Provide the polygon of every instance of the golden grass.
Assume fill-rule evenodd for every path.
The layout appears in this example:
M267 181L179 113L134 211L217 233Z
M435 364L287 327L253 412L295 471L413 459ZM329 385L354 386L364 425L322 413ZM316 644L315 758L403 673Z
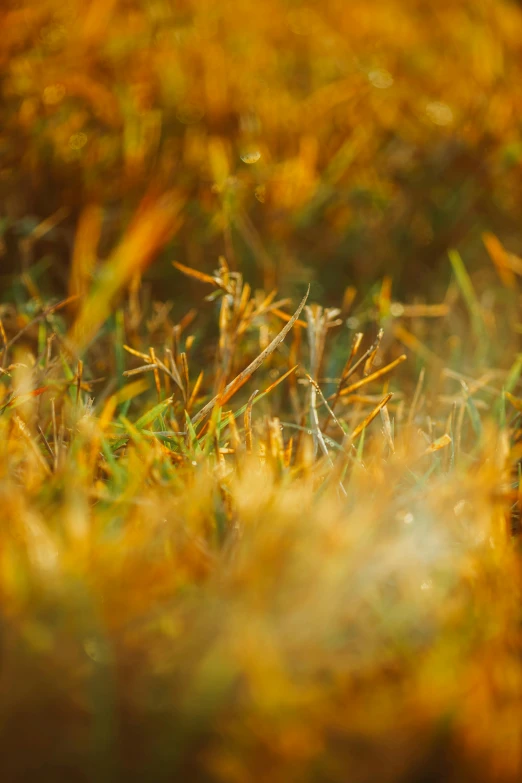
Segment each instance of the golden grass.
M0 774L2 781L194 781L198 783L417 783L429 781L515 783L522 779L522 705L520 556L522 361L520 351L520 103L522 14L514 1L330 0L315 2L224 0L6 0L0 11Z
M215 360L196 370L200 313L172 324L166 309L153 337L146 332L151 317L143 309L136 325L134 292L79 356L57 307L38 303L29 322L30 297L19 311L3 305L3 399L0 417L2 654L2 758L8 781L37 775L45 780L130 779L226 781L357 781L423 779L517 781L521 769L520 562L509 521L518 490L511 487L511 467L519 456L506 399L518 410L517 386L521 362L491 370L477 380L438 363L416 384L413 353L404 364L395 336L403 316L381 318L382 302L357 317L381 324L376 341L351 336L337 312L306 305L306 341L297 322L304 300L281 332L276 297L254 293L223 261L212 279L199 278L220 295ZM443 310L429 344L441 341L467 313L455 303ZM463 350L480 357L490 349L468 336ZM515 312L496 310L490 339ZM418 332L423 320L417 315L409 327ZM324 381L326 369L339 377Z

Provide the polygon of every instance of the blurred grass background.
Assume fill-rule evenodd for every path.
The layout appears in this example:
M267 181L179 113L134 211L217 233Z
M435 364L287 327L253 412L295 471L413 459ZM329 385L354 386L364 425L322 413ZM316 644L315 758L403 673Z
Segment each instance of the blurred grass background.
M164 296L180 293L164 277L172 258L210 272L221 253L254 284L277 285L285 294L311 280L313 297L336 304L345 285L365 286L384 274L392 274L397 294L440 295L449 281L448 249L455 246L476 269L486 259L480 233L491 230L515 253L522 250L519 221L522 206L520 105L522 10L514 0L402 0L295 2L288 0L247 1L171 0L4 0L0 14L2 33L0 44L0 230L3 238L2 277L38 262L54 284L66 285L74 236L87 210L99 209L99 251L107 254L133 215L145 192L174 191L182 204L183 224L146 273ZM53 226L30 251L23 242L40 222L53 216Z

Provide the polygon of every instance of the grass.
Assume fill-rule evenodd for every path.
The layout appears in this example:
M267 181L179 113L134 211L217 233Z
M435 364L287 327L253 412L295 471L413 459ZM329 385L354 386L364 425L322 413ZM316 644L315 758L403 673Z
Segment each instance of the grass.
M211 277L179 265L171 274L196 276L206 303L188 303L186 316L174 324L166 307L152 312L141 307L139 287L88 340L77 340L87 312L94 325L93 298L45 304L30 277L23 278L28 294L2 308L1 496L4 513L0 568L2 599L2 756L7 779L96 780L132 779L226 781L275 780L315 781L436 779L517 780L521 765L519 544L511 534L512 506L518 502L517 445L520 361L513 351L504 366L468 367L495 350L496 337L517 314L506 310L501 287L496 288L499 305L484 316L480 291L458 303L459 279L452 284L434 322L429 307L393 304L383 309L382 288L372 307L352 305L352 314L320 307L305 297L293 312L291 302L255 291L222 261ZM403 355L403 331L432 345L434 359L417 375L415 349ZM445 363L434 351L460 338L453 362ZM469 316L489 326L488 340L465 327ZM369 337L349 329L350 318L365 322ZM211 313L220 327L215 338L205 334Z
M522 709L520 544L522 371L520 297L522 271L519 109L521 10L509 0L428 4L421 0L289 2L179 0L5 0L0 11L0 769L2 781L261 783L476 783L519 783L522 771Z

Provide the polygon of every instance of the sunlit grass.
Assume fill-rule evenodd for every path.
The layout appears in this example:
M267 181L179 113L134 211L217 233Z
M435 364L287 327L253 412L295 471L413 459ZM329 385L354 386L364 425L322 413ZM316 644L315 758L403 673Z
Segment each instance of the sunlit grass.
M382 286L369 310L353 304L353 314L376 339L353 334L340 314L303 301L299 306L254 291L222 261L214 276L193 272L210 303L187 303L187 317L175 325L165 307L154 315L142 307L139 287L117 307L116 318L100 323L117 300L88 293L79 313L94 314L88 342L72 342L60 306L46 306L34 297L2 309L3 358L0 457L3 519L0 576L4 622L2 684L4 765L13 780L18 769L56 781L64 768L80 775L233 781L271 780L397 780L428 771L450 780L517 780L520 769L519 554L510 530L519 490L510 475L521 450L515 445L520 361L508 350L502 355L491 348L510 313L500 309L484 322L478 291L469 314L491 328L487 338L466 327L468 315L449 290L445 307L410 310L408 304L384 306ZM417 379L415 349L404 360L404 333L435 347L458 336L468 353L483 357L494 352L501 363L480 370L436 357ZM214 312L220 334L201 346L204 309ZM459 318L464 332L452 333Z
M521 9L507 0L429 4L421 0L291 2L234 0L4 0L0 15L0 777L1 781L193 781L207 783L519 782L522 778L522 705L520 551L522 371L520 301L522 266L519 109Z

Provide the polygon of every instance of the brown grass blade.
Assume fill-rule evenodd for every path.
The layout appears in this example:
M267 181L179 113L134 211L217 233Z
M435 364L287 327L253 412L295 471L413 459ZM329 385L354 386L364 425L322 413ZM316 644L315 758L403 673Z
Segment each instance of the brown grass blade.
M123 374L124 377L130 377L139 374L143 372L152 371L156 370L158 364L148 364L139 367L124 371Z
M291 316L278 308L273 308L271 312L285 322L289 322ZM306 322L300 319L296 319L295 324L297 326L300 328L306 328L307 326Z
M391 452L391 453L395 453L395 449L390 418L387 406L385 404L380 410L381 416L383 423L383 432Z
M183 201L174 193L168 193L153 201L150 196L144 199L125 235L100 271L97 282L85 298L77 318L70 332L71 343L77 350L87 345L110 314L114 298L132 279L136 274L141 272L178 229L181 223L180 213Z
M391 307L392 315L413 318L435 318L447 316L451 308L447 303L433 304L424 304L404 305L400 303L393 303Z
M394 335L402 344L427 362L436 363L441 362L437 355L425 346L417 337L400 324L394 326L393 331Z
M161 401L161 385L160 378L158 370L158 365L156 359L155 351L153 347L149 348L151 363L154 367L154 378L156 390L158 398L158 401Z
M252 416L252 410L253 402L255 398L259 392L257 389L249 398L246 407L244 415L245 436L246 448L247 453L250 454L252 453L252 445L253 441L252 432L252 426L251 422Z
M384 367L352 384L341 391L339 396L344 396L372 381L380 377L389 372L406 360L407 356L403 354Z
M97 259L97 250L102 228L102 210L98 205L90 204L84 208L80 216L76 233L69 280L69 294L81 297L87 296L90 286ZM79 304L75 304L74 311L75 313Z
M522 399L516 397L512 394L506 390L505 395L506 397L514 408L519 412L522 412Z
M192 391L188 400L186 408L189 413L196 399L203 380L204 375L204 371L201 371L197 378Z
M0 335L2 339L3 345L4 346L8 345L8 340L2 320L0 318Z
M83 370L83 362L80 358L77 363L76 382L76 394L75 403L77 407L79 402L80 397L80 393L82 388Z
M151 359L148 355L138 351L125 344L124 343L123 347L128 353L142 359L147 362L151 362Z
M296 364L282 375L275 381L271 384L264 390L263 394L267 394L275 388L298 368L299 364Z
M389 392L378 404L373 410L354 430L351 435L351 439L352 441L360 435L379 413L383 407L387 404L393 395Z
M344 316L349 312L356 297L357 293L357 289L352 286L348 286L344 291L342 303L341 307L341 311Z
M375 342L373 349L365 363L363 371L363 375L368 375L371 371L379 349L384 333L383 329L380 329Z
M204 283L210 284L216 287L219 287L219 282L213 277L209 275L194 269L186 266L178 262L172 262L172 265L181 272L187 276L197 280Z
M69 216L70 212L70 207L62 206L54 213L52 215L41 222L34 228L30 235L30 239L37 240L44 236Z
M488 253L495 267L499 277L504 286L511 289L516 289L516 276L508 261L508 254L499 240L493 233L486 232L482 235L482 239Z
M437 439L427 447L423 454L426 455L433 453L442 449L449 445L452 441L451 436L447 433Z
M25 393L21 394L14 397L6 404L2 410L15 408L39 396L45 392L49 388L48 386L44 386Z

